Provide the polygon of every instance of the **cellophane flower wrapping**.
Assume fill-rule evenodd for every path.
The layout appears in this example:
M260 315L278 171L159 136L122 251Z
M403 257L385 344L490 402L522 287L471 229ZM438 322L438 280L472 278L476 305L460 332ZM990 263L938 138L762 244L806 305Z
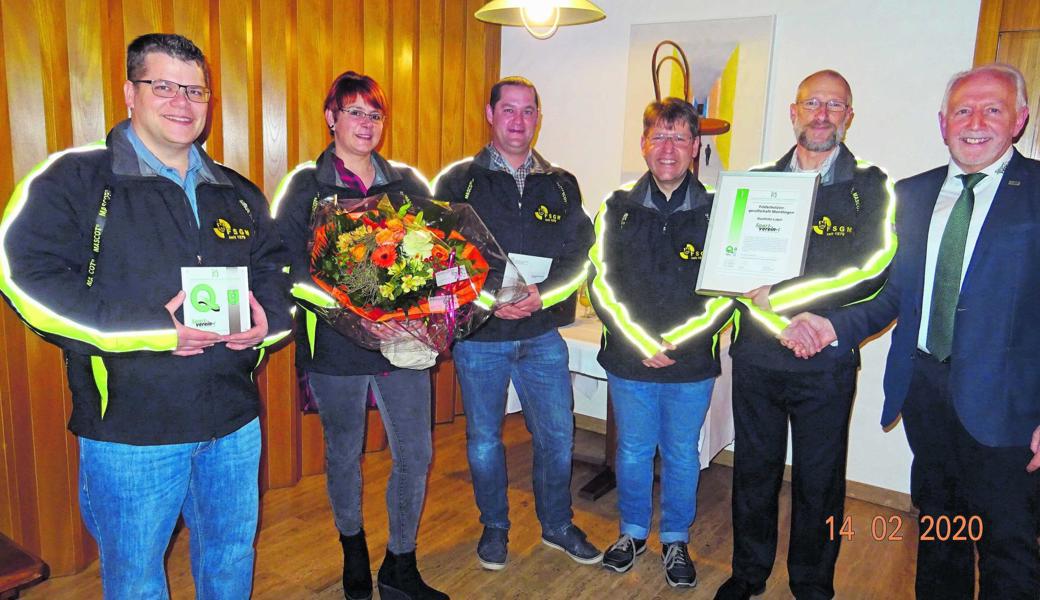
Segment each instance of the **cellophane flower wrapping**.
M311 222L310 270L313 282L334 299L337 306L315 307L315 312L335 329L363 347L379 350L395 365L408 368L431 367L438 353L448 348L454 339L465 337L490 317L493 306L516 301L527 295L525 283L472 207L399 193L388 193L361 199L324 198L317 203Z

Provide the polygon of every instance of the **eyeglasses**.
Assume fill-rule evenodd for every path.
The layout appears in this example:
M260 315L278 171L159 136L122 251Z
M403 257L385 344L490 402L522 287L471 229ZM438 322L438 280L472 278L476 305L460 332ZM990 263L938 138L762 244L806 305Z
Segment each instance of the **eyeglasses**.
M816 98L802 100L795 103L807 112L813 112L824 106L827 112L836 113L844 113L848 108L848 104L834 99L824 102Z
M379 112L366 113L365 111L355 108L341 108L340 111L346 114L353 119L357 120L367 119L374 123L382 123L386 118L384 114Z
M678 133L668 134L658 133L649 138L650 144L656 146L662 145L666 142L671 141L675 147L686 147L693 143L693 136Z
M182 88L185 90L185 95L188 100L198 103L208 103L211 97L211 91L208 87L193 85L186 85L171 81L158 79L159 80L131 80L132 83L149 84L155 96L166 98L175 98Z

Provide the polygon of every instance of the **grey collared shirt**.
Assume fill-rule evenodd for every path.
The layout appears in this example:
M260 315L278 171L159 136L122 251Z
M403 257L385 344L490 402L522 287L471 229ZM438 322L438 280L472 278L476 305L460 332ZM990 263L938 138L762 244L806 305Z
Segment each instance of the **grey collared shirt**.
M834 174L834 166L836 159L840 152L841 145L836 145L829 155L817 169L803 169L799 163L797 149L793 154L787 170L794 173L813 172L818 172L821 177L821 185L829 185L833 182Z

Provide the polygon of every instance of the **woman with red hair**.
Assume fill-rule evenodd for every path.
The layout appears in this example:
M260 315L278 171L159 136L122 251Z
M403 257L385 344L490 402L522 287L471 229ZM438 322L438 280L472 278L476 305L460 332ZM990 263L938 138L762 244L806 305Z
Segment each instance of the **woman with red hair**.
M372 78L349 70L335 79L324 101L324 116L333 140L317 159L297 166L279 183L271 209L292 259L293 292L302 310L298 312L296 367L319 409L325 437L328 492L344 553L343 584L346 600L364 600L372 597L372 581L367 546L362 526L360 457L363 447L368 397L374 397L385 427L394 462L386 494L389 529L386 555L377 575L381 598L407 600L441 600L449 597L425 584L416 567L415 542L431 456L430 377L429 370L398 369L378 352L361 347L319 319L309 308L320 290L311 282L309 267L310 216L317 202L326 197L361 198L392 192L430 196L428 183L414 168L384 159L378 152L389 113L385 93Z

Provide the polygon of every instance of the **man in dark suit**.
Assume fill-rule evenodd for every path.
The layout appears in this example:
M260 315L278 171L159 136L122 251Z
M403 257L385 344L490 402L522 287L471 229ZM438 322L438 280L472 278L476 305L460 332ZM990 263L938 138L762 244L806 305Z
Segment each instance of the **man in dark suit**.
M911 496L920 511L916 598L969 599L974 597L974 550L979 552L980 598L1040 599L1040 473L1040 370L1035 363L1040 352L1040 313L1035 304L1040 295L1040 162L1024 158L1011 145L1028 118L1025 83L1017 69L1003 65L986 65L952 77L939 116L940 128L952 158L949 164L902 181L895 187L899 201L896 224L900 244L885 287L874 300L820 315L798 314L781 339L800 356L846 350L898 318L885 371L882 425L892 424L901 412L912 453Z

